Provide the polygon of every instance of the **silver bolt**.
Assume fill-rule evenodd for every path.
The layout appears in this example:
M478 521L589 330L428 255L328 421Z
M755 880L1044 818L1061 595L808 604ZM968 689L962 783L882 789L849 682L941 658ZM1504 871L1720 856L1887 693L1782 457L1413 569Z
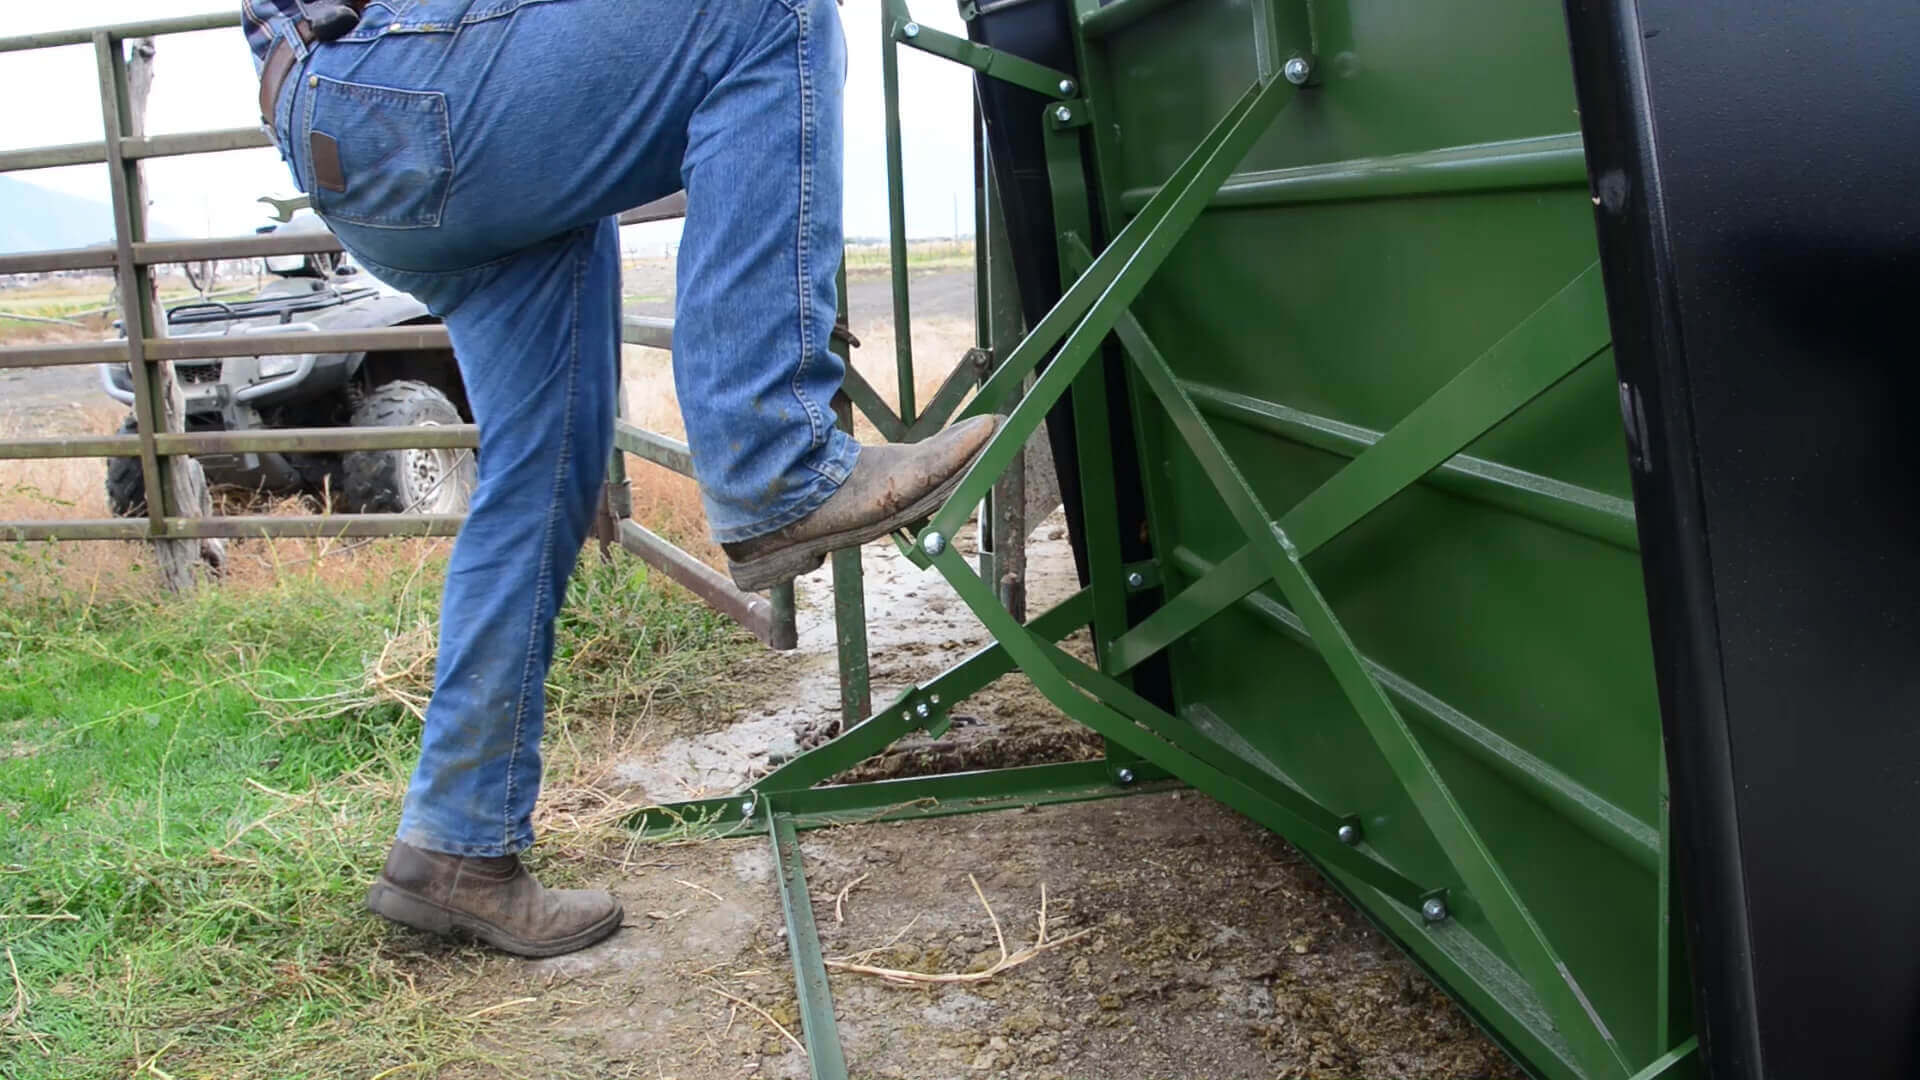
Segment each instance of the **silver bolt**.
M946 546L946 540L942 534L936 531L930 531L921 536L921 547L926 554L936 556L942 553Z
M1138 571L1128 573L1126 580L1130 588L1139 588L1143 586L1145 581L1144 576Z
M917 37L921 29L916 22L908 22L903 26L902 31L903 36L910 39Z
M1435 923L1443 921L1447 918L1449 913L1443 900L1438 897L1433 897L1424 901L1421 908L1422 917L1428 922Z
M1134 781L1135 775L1131 769L1123 767L1117 770L1115 776L1119 784L1123 785L1131 785Z
M1296 86L1303 86L1309 81L1311 74L1311 66L1308 60L1303 57L1295 56L1286 61L1283 70L1283 74L1287 81Z
M927 703L922 702L917 704L914 711L919 718L924 719L930 716L930 708Z
M1054 116L1056 120L1063 123L1071 121L1073 116L1072 110L1067 105L1059 105L1054 111Z
M1073 96L1077 89L1076 84L1070 79L1062 79L1058 85L1059 92L1064 96Z
M1360 840L1360 829L1352 824L1341 824L1337 831L1337 836L1341 843L1350 846L1356 845Z
M750 819L753 815L755 807L755 801L752 797L742 800L740 805L741 815L743 819Z

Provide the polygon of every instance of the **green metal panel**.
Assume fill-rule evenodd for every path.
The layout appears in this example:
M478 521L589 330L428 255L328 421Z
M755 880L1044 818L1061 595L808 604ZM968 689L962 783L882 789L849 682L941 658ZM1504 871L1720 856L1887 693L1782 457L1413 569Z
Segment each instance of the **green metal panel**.
M1369 850L1422 887L1443 889L1449 918L1431 925L1331 862L1328 872L1535 1072L1552 1076L1629 1075L1653 1064L1689 1034L1663 1013L1678 959L1669 956L1659 720L1625 452L1598 288L1578 296L1597 257L1561 8L1550 0L1256 2L1188 0L1099 17L1083 44L1086 106L1108 236L1125 226L1261 74L1294 55L1313 58L1315 78L1276 116L1117 324L1136 367L1131 383L1154 546L1169 608L1101 658L1112 673L1165 648L1179 715L1200 732L1285 779L1322 807L1359 818ZM1680 1053L1671 1076L1697 1067Z

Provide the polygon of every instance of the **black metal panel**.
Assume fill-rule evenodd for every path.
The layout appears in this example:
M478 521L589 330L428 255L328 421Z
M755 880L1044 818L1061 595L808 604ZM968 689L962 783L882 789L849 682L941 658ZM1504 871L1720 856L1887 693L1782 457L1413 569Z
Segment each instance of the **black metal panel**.
M1920 848L1909 834L1920 810L1920 432L1906 417L1920 399L1908 314L1920 283L1920 7L1909 0L1855 0L1846 4L1747 0L1566 0L1613 322L1665 718L1699 1019L1714 1077L1920 1076Z
M1030 90L984 76L975 77L975 90L986 131L990 162L1002 197L1023 312L1028 326L1036 324L1062 295L1041 115L1049 99ZM968 24L969 39L1061 71L1076 71L1067 0L1001 0L980 5ZM1081 585L1089 581L1070 391L1049 411L1046 426Z

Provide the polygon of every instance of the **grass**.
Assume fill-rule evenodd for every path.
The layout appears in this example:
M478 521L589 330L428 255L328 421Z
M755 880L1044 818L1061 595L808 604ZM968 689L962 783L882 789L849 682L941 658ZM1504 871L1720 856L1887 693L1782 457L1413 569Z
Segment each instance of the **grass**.
M439 547L414 542L419 554L348 586L315 570L244 588L205 589L184 599L46 586L48 549L11 548L12 583L0 579L0 1075L19 1080L121 1076L301 1077L427 1075L484 1057L476 1042L512 1019L448 1009L471 979L474 953L395 931L359 910L363 892L382 861L412 760L431 669ZM744 641L739 632L676 589L660 587L637 561L586 558L571 588L549 690L548 780L537 825L541 872L556 881L579 877L625 839L616 824L631 808L599 781L673 709L712 703Z

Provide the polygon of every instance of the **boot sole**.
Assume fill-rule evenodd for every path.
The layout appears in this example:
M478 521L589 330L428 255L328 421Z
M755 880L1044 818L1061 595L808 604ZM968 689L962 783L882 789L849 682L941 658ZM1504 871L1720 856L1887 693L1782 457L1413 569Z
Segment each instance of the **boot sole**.
M544 958L572 952L595 944L614 933L623 922L624 910L617 902L608 916L564 938L542 941L524 939L488 922L417 895L382 878L371 887L365 904L369 911L398 924L422 931L444 935L464 933L508 953L529 958Z
M745 562L729 561L728 568L736 587L745 592L764 591L819 568L828 554L876 540L912 523L929 517L951 495L1000 428L997 421L994 430L970 458L945 481L907 507L869 525L817 537Z

